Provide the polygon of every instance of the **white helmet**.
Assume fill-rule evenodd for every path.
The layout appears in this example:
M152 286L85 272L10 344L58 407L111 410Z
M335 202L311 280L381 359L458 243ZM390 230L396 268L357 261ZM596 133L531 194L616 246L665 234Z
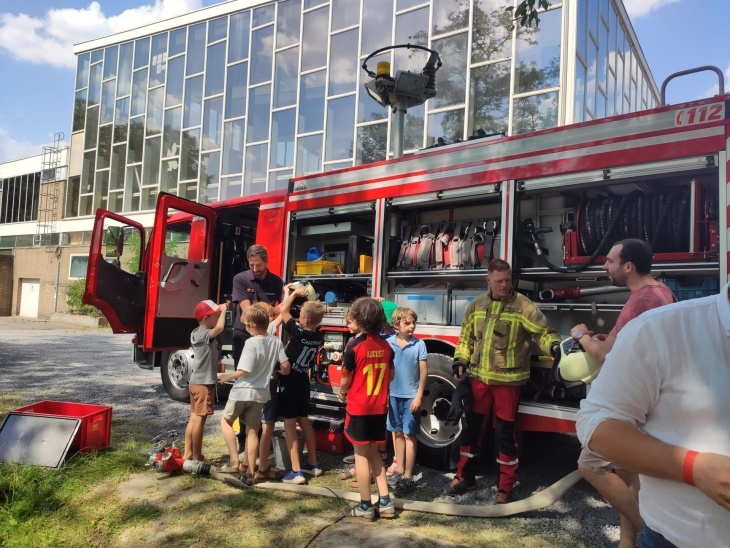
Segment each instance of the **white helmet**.
M298 290L304 287L307 291L307 295L306 300L309 301L318 300L318 295L311 283L298 281L292 284L291 288L294 290Z
M295 291L305 287L307 291L307 297L296 297L292 303L290 309L290 313L295 319L299 319L302 305L308 301L313 301L318 299L318 295L311 283L307 282L298 281L291 284L291 289Z
M555 375L558 381L567 382L578 382L589 383L596 378L602 365L588 354L576 339L571 337L562 341L560 345L560 358L555 371Z

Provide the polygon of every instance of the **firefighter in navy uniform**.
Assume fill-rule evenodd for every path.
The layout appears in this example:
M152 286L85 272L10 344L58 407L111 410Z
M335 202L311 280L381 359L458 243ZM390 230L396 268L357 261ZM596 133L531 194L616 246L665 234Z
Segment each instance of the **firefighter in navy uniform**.
M467 366L471 368L471 381L472 405L468 417L468 424L460 450L460 458L455 477L445 488L445 495L462 494L476 484L475 474L477 465L474 458L482 445L492 419L492 410L496 417L497 462L500 470L496 503L501 505L510 501L514 485L517 480L518 452L514 426L522 387L530 377L530 342L534 341L545 354L557 355L561 339L557 331L548 326L544 315L530 299L512 289L512 271L508 262L495 258L489 264L487 270L488 291L473 300L466 312L461 328L459 342L454 355L453 371L456 379L462 376Z

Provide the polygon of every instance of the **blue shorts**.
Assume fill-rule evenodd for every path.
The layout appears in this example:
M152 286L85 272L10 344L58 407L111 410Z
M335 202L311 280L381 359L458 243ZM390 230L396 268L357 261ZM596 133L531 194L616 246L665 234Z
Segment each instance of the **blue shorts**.
M637 543L638 548L677 548L674 544L667 540L664 536L650 528L645 523L638 534Z
M420 429L420 412L415 414L409 409L414 399L415 398L405 398L390 396L389 402L387 426L387 430L391 432L402 432L407 435L412 436L416 436Z

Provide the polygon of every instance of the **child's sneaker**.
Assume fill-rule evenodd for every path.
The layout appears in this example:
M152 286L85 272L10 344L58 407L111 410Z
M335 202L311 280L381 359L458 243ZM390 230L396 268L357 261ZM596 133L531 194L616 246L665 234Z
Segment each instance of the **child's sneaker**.
M282 482L286 483L295 484L303 484L307 482L304 476L301 471L294 472L293 469L283 476Z
M375 507L371 505L366 508L364 507L363 503L359 503L354 506L347 509L345 515L349 517L355 517L363 519L370 521L374 521L376 518L376 511Z
M321 468L318 464L313 464L306 463L301 465L301 472L315 477L319 477L323 474L323 470Z
M414 480L410 478L403 477L397 484L395 487L394 492L396 496L401 497L414 491L416 487Z
M383 504L382 501L378 503L377 508L379 517L387 519L394 518L396 517L394 505L393 500L388 500L387 504Z

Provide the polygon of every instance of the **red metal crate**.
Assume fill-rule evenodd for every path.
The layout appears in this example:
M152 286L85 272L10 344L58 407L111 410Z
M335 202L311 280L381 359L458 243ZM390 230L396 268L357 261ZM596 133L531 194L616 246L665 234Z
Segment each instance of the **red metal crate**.
M77 452L88 453L108 447L111 439L111 429L112 407L92 404L53 401L45 400L13 410L14 413L77 418L81 419L81 424L71 446L71 452Z

